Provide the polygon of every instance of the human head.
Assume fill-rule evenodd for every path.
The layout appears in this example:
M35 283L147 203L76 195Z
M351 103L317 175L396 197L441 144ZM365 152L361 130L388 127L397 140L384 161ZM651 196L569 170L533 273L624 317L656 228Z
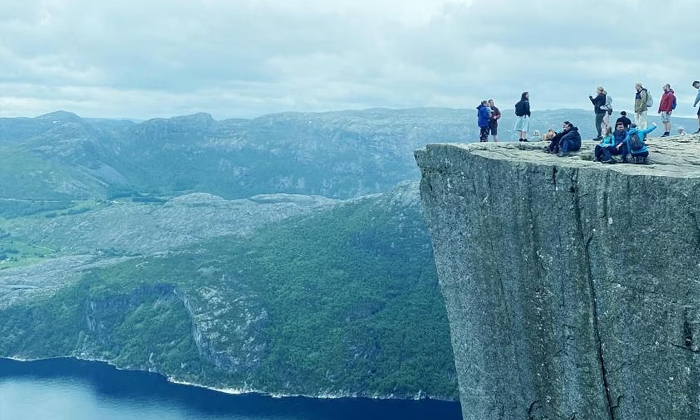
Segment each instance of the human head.
M573 124L572 123L568 121L564 121L562 124L562 127L564 131L566 131L570 130L573 126Z
M486 100L482 100L481 103L481 105L486 106L488 105L488 101Z
M493 107L494 106L495 106L494 100L493 99L489 99L488 102L489 105Z
M623 116L626 116L627 115L626 111L622 111L619 113Z
M623 122L620 122L616 123L616 130L620 131L623 130L624 130L624 126Z
M667 91L671 89L670 84L666 84L661 88L665 91Z
M692 86L696 88L696 89L700 88L700 81L697 81L697 80L693 82Z
M529 92L523 92L521 95L521 100L525 100L529 99Z
M607 127L605 131L605 136L611 135L613 131L612 127L611 126L607 126Z
M597 89L597 93L600 93L598 94L604 93L605 90L604 89L602 86L598 86Z
M635 88L638 92L642 90L642 84L640 83L636 83L635 86Z

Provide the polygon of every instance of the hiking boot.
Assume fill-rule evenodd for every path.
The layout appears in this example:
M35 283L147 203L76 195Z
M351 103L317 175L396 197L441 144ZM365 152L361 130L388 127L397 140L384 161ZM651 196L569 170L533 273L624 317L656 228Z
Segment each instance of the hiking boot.
M659 137L669 137L670 133L671 132L665 132Z
M567 152L561 151L556 155L559 157L566 157L570 154Z
M700 134L700 129L697 129L699 130L694 133L695 134Z
M594 141L599 141L603 139L601 136L596 136L598 137L591 139Z
M615 164L616 162L616 160L612 158L609 158L611 159L601 161L601 163L608 164Z

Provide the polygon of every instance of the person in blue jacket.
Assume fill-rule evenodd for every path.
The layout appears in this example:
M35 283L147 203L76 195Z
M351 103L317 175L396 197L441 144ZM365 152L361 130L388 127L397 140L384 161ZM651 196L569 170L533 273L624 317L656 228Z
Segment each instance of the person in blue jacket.
M606 128L605 137L601 140L600 144L596 145L594 150L595 156L595 160L604 163L616 163L611 154L621 154L620 149L616 147L618 144L623 143L626 136L623 123L618 123L614 132L611 127Z
M626 136L625 141L627 150L631 155L631 163L647 163L647 159L649 152L645 140L646 136L651 132L656 129L657 125L654 122L651 127L643 130L639 129L634 125L632 125ZM626 154L623 154L623 162L629 162L626 158Z
M491 109L489 106L488 101L484 100L477 108L478 112L478 125L480 129L480 134L479 138L480 142L487 142L489 133L489 126L491 115Z

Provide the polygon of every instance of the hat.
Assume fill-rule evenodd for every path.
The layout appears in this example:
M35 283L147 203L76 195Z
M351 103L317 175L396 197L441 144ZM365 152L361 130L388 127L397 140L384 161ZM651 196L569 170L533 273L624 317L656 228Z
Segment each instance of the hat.
M628 115L627 114L626 111L621 111L620 114L624 116Z

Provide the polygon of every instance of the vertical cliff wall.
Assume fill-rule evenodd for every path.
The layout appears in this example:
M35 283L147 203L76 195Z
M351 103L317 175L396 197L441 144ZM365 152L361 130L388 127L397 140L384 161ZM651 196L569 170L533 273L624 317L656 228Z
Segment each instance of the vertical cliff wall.
M434 246L437 269L448 313L459 381L463 418L472 420L531 419L599 420L700 419L700 138L667 141L651 148L653 165L606 165L590 162L593 144L586 143L577 157L560 158L542 153L540 144L513 144L429 145L415 154L422 172L421 195Z

